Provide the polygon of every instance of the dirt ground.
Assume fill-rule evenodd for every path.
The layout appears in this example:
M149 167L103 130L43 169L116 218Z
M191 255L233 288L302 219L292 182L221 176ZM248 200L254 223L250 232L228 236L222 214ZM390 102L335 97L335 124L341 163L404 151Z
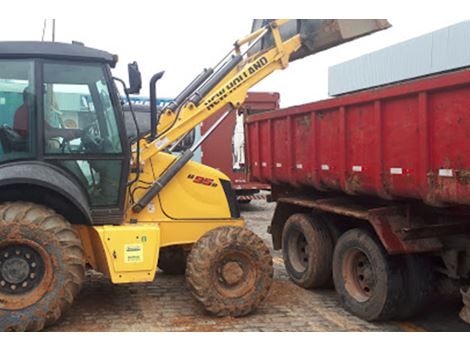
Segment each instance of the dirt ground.
M281 252L273 251L275 278L271 292L266 301L262 303L255 313L243 318L218 318L208 315L192 297L187 287L183 276L173 276L158 272L155 282L135 285L114 285L97 273L88 273L88 279L74 305L58 324L48 329L50 331L280 331L470 331L470 326L459 320L458 313L461 307L461 302L444 303L410 321L391 321L379 323L369 323L350 314L341 307L334 290L305 290L293 284L289 279L284 267ZM262 237L272 250L271 237L266 231L274 209L274 204L269 204L264 201L254 201L250 204L242 206L242 213L246 220L249 228Z

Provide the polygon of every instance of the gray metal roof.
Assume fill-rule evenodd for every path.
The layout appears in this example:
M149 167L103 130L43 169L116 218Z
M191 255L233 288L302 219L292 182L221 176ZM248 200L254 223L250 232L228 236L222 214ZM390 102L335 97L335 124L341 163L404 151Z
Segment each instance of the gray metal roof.
M115 67L117 60L117 56L104 51L87 47L79 43L67 44L69 43L49 42L21 41L8 41L6 42L0 42L0 59L9 58L44 58L51 59L72 60L94 62L101 62L109 64L111 67Z
M448 71L470 67L470 21L465 21L388 47L333 66L329 68L329 95L335 96L395 83Z

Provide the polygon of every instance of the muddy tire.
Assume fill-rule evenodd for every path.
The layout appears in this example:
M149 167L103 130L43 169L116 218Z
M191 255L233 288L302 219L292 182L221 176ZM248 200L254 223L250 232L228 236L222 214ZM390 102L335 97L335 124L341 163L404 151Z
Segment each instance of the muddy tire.
M182 275L186 272L187 259L188 253L183 246L172 246L168 247L165 247L160 250L158 262L158 267L167 274L174 275Z
M324 220L320 217L316 217L309 214L293 214L285 223L282 236L282 249L285 266L288 273L293 282L304 288L322 288L331 287L332 277L332 263L334 242L329 230Z
M343 234L339 239L336 245L333 258L333 275L335 287L343 306L350 312L367 321L374 321L390 319L396 316L404 298L404 281L401 270L401 258L388 255L376 237L369 229L352 229Z
M56 322L67 309L71 306L81 287L85 274L85 260L82 246L78 236L71 225L61 216L46 207L26 202L15 202L0 204L0 331L38 331Z
M251 312L267 297L272 283L273 275L272 257L267 247L261 239L249 230L237 227L221 227L210 231L200 238L193 247L188 257L186 277L193 296L204 306L207 311L218 316L231 316L235 317L247 315Z

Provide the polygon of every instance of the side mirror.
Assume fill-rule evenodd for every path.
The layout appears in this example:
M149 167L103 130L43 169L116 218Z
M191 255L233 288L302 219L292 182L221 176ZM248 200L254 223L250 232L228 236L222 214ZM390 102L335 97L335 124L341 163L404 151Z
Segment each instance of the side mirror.
M142 81L141 74L138 67L137 62L133 62L133 63L128 64L129 86L129 88L127 88L127 93L130 94L139 94L140 91L142 87Z

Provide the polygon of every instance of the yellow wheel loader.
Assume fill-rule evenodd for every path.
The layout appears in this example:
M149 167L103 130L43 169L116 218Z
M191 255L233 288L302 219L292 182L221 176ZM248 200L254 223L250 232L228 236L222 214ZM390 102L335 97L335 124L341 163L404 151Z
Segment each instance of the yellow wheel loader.
M169 273L185 273L190 290L209 312L219 316L243 316L253 311L268 294L273 274L271 254L262 240L245 228L228 178L219 171L191 161L194 152L227 115L223 115L210 131L189 149L175 152L196 126L222 108L238 109L243 102L249 88L276 70L287 67L288 62L386 27L388 22L380 20L255 20L252 34L236 42L229 54L214 67L206 69L160 112L151 103L151 131L132 141L127 141L123 115L116 85L125 82L112 76L111 70L117 63L117 56L76 43L24 42L0 42L0 331L40 330L56 322L72 304L84 281L86 267L101 272L115 284L149 282L155 279L157 265ZM142 83L136 63L129 65L129 87L123 86L126 95L139 93ZM151 102L156 101L156 83L164 73L158 73L150 81Z

